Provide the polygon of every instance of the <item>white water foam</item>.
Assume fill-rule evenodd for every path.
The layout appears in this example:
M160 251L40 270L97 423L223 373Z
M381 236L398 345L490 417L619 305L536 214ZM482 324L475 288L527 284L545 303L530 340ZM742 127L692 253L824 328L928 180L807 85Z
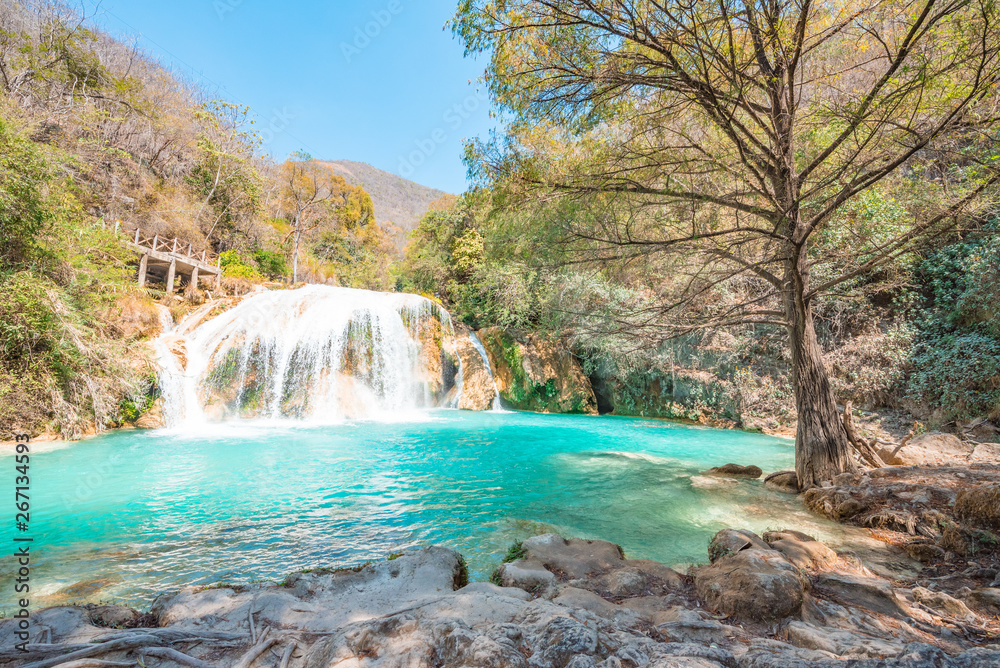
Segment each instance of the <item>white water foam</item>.
M296 420L330 424L354 419L403 420L419 419L421 409L433 407L448 391L443 350L447 338L454 335L448 313L432 301L416 295L378 292L323 286L310 286L296 290L265 292L249 297L232 309L186 333L184 324L166 329L156 344L161 366L160 384L168 427L188 426L235 419L266 423ZM187 359L186 369L173 351L182 346Z

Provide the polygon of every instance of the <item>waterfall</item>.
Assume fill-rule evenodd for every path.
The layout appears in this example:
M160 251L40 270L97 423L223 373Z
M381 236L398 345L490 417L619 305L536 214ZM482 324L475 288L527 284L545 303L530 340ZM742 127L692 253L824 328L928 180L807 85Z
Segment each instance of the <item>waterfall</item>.
M461 370L454 351L454 334L447 312L432 301L416 295L388 293L310 285L302 289L264 292L248 297L237 306L186 333L183 324L159 339L164 412L169 426L244 418L309 420L327 422L361 418L394 419L412 410L436 406L447 394ZM178 349L185 358L178 363Z
M470 331L469 336L473 345L482 359L485 366L488 372L496 393L492 403L491 410L497 412L504 412L500 395L500 391L496 381L490 361L485 349L481 342L474 332Z

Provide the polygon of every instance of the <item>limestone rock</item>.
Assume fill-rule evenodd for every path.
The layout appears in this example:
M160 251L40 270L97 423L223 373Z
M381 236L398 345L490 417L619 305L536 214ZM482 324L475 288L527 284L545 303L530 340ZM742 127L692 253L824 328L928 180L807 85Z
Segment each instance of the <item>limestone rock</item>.
M789 562L799 568L807 570L827 570L835 564L838 558L836 553L826 545L809 536L796 531L770 531L765 533L763 539L772 548L782 553Z
M751 465L745 466L730 463L719 467L714 467L705 472L708 475L715 475L731 477L755 479L760 478L763 472L759 467Z
M975 618L974 613L961 601L944 592L939 592L931 591L923 587L918 586L912 589L913 598L924 605L943 614L961 619Z
M1000 588L992 587L973 591L966 596L966 600L973 608L989 615L1000 616Z
M764 479L765 486L771 489L785 493L798 494L799 490L798 485L797 475L795 471L780 471L769 475Z
M136 625L140 620L141 616L139 612L131 608L115 605L104 605L100 606L95 606L89 609L89 616L90 622L96 626L112 628L130 628Z
M565 539L555 534L545 534L523 541L522 546L526 556L526 560L545 565L564 574L569 578L576 579L617 569L625 566L624 553L618 545L605 541L593 540Z
M741 530L725 529L718 532L710 542L708 550L709 558L712 563L722 557L740 552L741 550L753 548L764 550L772 549L767 543L754 533L748 530Z
M501 564L496 573L496 577L504 587L512 587L521 589L525 591L532 592L556 583L556 576L541 564L533 561L518 560L513 562Z
M972 454L969 458L970 463L1000 464L1000 443L982 443L976 446Z
M827 652L848 659L879 658L901 654L905 646L901 642L885 640L859 633L830 627L818 627L801 621L790 621L786 627L788 642L799 647Z
M897 459L901 465L912 466L942 465L959 463L965 464L974 450L973 446L967 445L954 435L936 432L931 432L914 438L897 453Z
M459 399L458 408L463 410L484 411L490 409L496 394L496 388L488 367L475 347L471 338L471 333L460 326L457 326L455 340L456 352L462 364L462 391Z
M477 334L487 352L504 402L517 409L550 413L575 413L594 414L598 413L596 396L579 360L562 344L533 333L519 333L492 327L481 330Z
M904 549L910 557L922 563L932 563L940 560L944 558L946 554L945 550L932 543L913 541L905 545Z
M161 397L156 399L148 410L136 420L135 426L140 429L159 429L164 428L166 424L163 412L163 399Z
M898 595L890 583L881 579L845 573L830 572L818 575L814 584L818 593L832 595L834 599L846 605L857 606L873 611L897 617L907 617L911 615L905 603Z
M797 614L801 608L804 596L804 586L797 569L788 562L779 552L769 549L750 548L719 558L711 565L693 569L697 593L712 608L724 614L754 621L766 621L785 618Z
M990 529L1000 530L1000 484L987 484L964 490L957 495L955 506L955 512L961 518L977 526Z

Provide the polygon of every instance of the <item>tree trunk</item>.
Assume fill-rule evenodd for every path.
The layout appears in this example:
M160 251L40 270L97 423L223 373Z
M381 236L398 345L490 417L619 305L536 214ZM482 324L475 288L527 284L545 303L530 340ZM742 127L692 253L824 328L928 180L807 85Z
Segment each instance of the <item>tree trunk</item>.
M791 271L791 280L786 295L786 308L789 320L789 334L792 362L792 371L797 417L796 450L796 471L800 490L804 490L831 479L838 474L855 469L847 439L822 357L822 353L816 334L810 304L804 297L808 289L808 270L800 266Z
M292 285L294 286L297 282L297 270L299 250L300 230L299 226L300 224L300 219L299 215L296 215L295 224L293 259L293 268Z

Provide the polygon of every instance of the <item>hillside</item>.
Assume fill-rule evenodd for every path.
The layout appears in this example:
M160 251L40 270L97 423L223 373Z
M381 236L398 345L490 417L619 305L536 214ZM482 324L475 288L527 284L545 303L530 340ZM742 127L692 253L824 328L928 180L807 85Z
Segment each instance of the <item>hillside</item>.
M413 230L430 207L431 203L448 193L421 185L394 174L378 169L366 163L342 160L324 162L336 170L352 185L361 185L370 196L373 202L376 219L381 222L393 222L404 234Z

